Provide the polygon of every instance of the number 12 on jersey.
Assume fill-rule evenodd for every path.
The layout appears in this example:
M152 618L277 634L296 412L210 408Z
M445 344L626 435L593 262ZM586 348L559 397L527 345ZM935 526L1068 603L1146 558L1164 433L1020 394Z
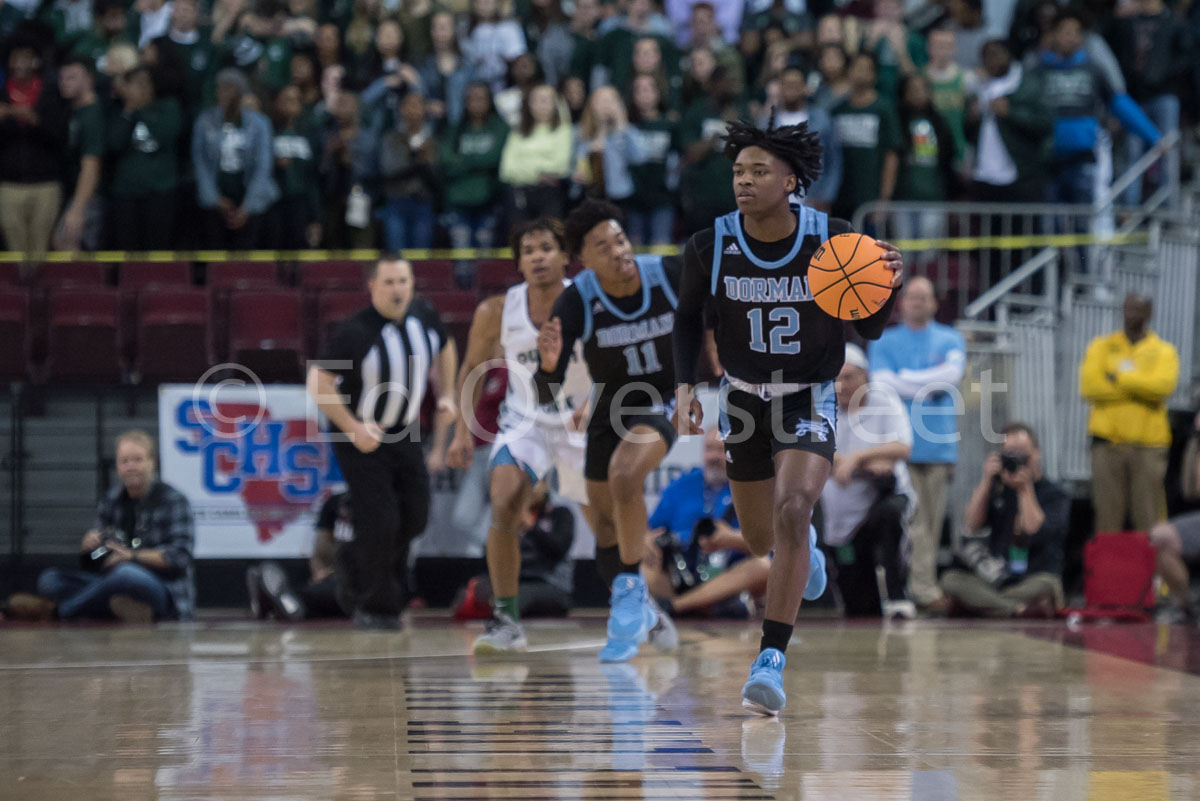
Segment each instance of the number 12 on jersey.
M640 358L639 354L639 346L631 345L621 350L627 361L628 375L637 376L659 372L662 368L657 356L656 347L654 341L647 341L640 346Z
M755 352L788 355L795 355L801 353L801 343L797 341L785 342L784 339L795 336L799 330L799 312L793 307L777 307L770 310L767 316L768 322L774 324L769 333L770 345L769 351L764 337L763 316L763 308L754 308L747 312L751 333L750 348Z

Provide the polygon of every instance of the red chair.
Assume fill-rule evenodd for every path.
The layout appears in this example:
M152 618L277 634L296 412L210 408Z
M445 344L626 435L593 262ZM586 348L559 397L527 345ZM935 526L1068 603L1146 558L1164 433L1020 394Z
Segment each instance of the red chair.
M30 339L29 334L29 297L25 290L14 288L0 288L0 381L11 381L23 379L28 372Z
M208 294L200 289L180 288L144 292L138 297L136 327L137 345L137 367L142 382L150 384L173 381L196 381L212 363L210 351L210 307Z
M444 291L442 292L427 292L419 293L418 297L422 298L431 304L437 311L444 324L451 325L462 323L470 323L474 316L478 303L474 293L467 291Z
M128 364L135 364L137 360L137 348L142 341L138 329L138 301L140 295L166 288L177 289L191 287L191 265L186 262L126 262L120 268L118 282L121 300L122 338L124 345L124 356Z
M78 288L103 287L107 284L109 265L96 262L47 262L39 266L37 276L37 284L46 291Z
M275 262L215 262L207 266L207 284L211 290L242 290L273 289L279 285L277 268Z
M119 341L119 298L115 289L91 289L87 291L57 290L48 296L48 324L47 355L44 374L46 380L85 383L119 383L121 376Z
M363 310L371 304L370 295L364 291L350 291L330 291L321 293L318 297L315 318L315 327L310 332L310 343L309 352L314 359L319 351L320 345L328 335L331 326Z
M207 266L207 285L211 294L212 312L212 327L217 360L224 360L230 356L227 346L230 317L230 294L235 292L279 289L277 265L273 262L215 262Z
M455 286L455 262L451 260L422 260L412 262L414 277L414 284L418 292L440 291L453 290Z
M313 292L331 290L361 290L365 285L369 263L348 261L334 262L301 262L297 264L300 285L306 292Z
M118 285L122 292L130 292L135 293L147 289L151 290L163 287L187 287L191 285L191 265L186 262L126 262L120 268Z
M18 263L14 262L0 262L0 287L15 287L21 285L20 271L20 267Z
M490 295L502 292L524 280L512 260L491 260L479 262L476 267L474 285L480 296Z
M301 379L300 359L303 348L301 313L301 294L298 290L240 291L230 297L229 338L229 350L233 359L256 374L264 382L295 382Z

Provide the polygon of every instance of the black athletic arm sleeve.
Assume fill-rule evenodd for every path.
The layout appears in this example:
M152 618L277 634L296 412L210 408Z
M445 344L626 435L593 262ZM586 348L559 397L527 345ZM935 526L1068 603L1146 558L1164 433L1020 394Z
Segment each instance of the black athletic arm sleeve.
M685 247L678 293L678 299L673 336L674 361L677 384L695 385L697 376L697 366L704 339L704 309L711 279L711 264L701 258L695 235Z
M879 339L891 319L893 309L903 284L894 287L892 293L885 304L877 312L865 319L856 321L852 324L859 335L868 340L875 340Z
M584 311L582 299L576 287L572 286L565 289L554 304L551 314L551 319L557 317L561 320L562 350L558 363L554 371L548 372L544 371L539 363L538 369L534 374L534 383L540 405L555 401L555 389L561 386L576 342L583 335Z

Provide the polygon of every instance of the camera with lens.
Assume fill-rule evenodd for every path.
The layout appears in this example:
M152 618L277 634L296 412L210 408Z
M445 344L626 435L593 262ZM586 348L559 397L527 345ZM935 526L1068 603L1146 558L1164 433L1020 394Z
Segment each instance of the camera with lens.
M1004 451L1000 454L1002 471L1006 473L1015 473L1027 464L1029 459L1027 454L1019 452Z
M105 561L112 552L111 543L124 547L129 547L124 531L114 527L107 527L101 530L102 543L96 548L81 554L80 560L84 569L94 572L100 572L103 568Z

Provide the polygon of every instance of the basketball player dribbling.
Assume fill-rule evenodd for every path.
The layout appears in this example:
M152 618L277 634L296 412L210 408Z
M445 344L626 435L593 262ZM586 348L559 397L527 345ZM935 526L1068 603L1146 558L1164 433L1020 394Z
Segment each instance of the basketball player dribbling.
M807 273L812 254L831 236L852 231L849 224L791 200L792 194L811 185L820 172L821 145L805 124L773 128L773 118L764 131L742 121L731 125L725 138L725 154L734 161L733 181L738 211L716 219L714 227L695 233L685 249L674 337L677 383L675 422L680 434L701 433L702 410L692 391L703 337L705 307L714 321L718 358L726 371L721 384L719 421L734 504L745 540L755 556L775 550L769 574L760 652L743 687L743 708L774 715L786 705L782 671L786 663L785 653L802 600L820 597L826 584L824 556L818 550L810 516L833 466L837 408L833 382L844 361L845 341L842 321L818 309L808 288ZM878 338L888 322L895 293L875 315L853 323L858 333L868 339ZM899 287L902 277L901 253L882 241L886 266L893 271L892 287Z

